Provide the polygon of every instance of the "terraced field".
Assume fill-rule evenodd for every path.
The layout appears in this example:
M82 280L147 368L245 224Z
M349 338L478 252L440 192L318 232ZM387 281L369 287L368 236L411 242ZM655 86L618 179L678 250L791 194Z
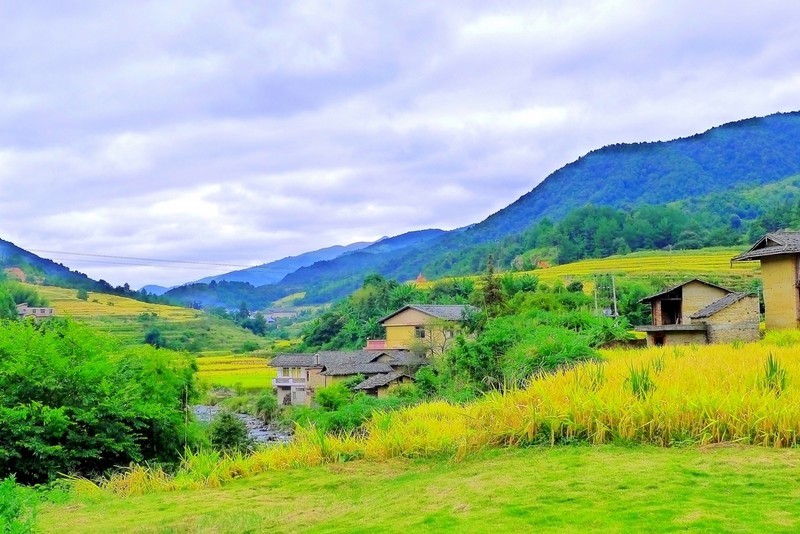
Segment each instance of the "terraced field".
M119 337L126 343L142 343L145 333L154 328L159 330L168 345L197 352L242 350L244 346L266 348L267 341L227 321L207 315L200 311L181 307L147 303L119 296L90 292L86 301L78 299L76 290L49 286L31 286L40 294L47 299L58 315L69 317Z

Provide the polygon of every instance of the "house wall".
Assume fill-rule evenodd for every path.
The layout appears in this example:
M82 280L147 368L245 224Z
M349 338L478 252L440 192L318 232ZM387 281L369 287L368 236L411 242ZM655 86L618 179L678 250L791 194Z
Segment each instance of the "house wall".
M414 309L407 309L383 322L386 332L386 349L410 349L417 342L416 327L426 325L437 320L429 315ZM428 327L425 332L426 338L422 340L427 345L440 348L446 345L448 337L442 327ZM438 324L443 324L440 320Z
M760 319L759 302L757 296L749 296L720 311L708 318L701 321L708 325L708 338L710 343L729 343L735 341L752 342L760 339L759 325Z
M707 344L707 339L706 332L702 331L687 331L683 332L664 332L664 346L700 344ZM647 332L647 342L648 346L654 346L655 344L654 334L651 332Z
M724 297L728 292L718 288L701 283L697 281L692 281L682 287L682 297L681 316L682 324L692 324L690 316L712 303Z
M415 339L415 326L411 325L385 325L386 333L386 349L408 349L413 343Z
M797 255L781 255L761 258L761 264L767 328L798 328L798 289L796 285L798 279L797 272Z

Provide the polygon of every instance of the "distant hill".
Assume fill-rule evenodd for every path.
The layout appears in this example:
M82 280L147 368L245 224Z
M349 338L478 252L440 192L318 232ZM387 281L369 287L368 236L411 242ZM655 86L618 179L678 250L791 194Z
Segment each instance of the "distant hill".
M369 242L358 242L343 246L337 245L301 254L297 256L291 256L278 260L260 265L219 275L204 278L192 283L209 283L213 281L244 282L256 287L279 282L288 274L319 261L324 261L333 259L347 253L360 250L373 244ZM169 288L164 288L166 292Z
M160 296L170 290L171 288L158 285L149 284L151 285L146 285L141 288L141 290L153 295Z

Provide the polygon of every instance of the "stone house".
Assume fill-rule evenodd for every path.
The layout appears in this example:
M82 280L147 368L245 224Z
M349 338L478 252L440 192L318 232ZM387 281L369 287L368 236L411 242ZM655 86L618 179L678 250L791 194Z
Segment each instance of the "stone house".
M408 351L401 350L363 351L323 351L316 353L292 354L278 354L269 364L277 369L277 376L272 381L279 403L295 405L312 405L315 391L320 388L343 382L355 376L363 376L364 380L353 389L373 395L385 396L391 388L399 384L408 382L420 366L428 364L425 360L415 356Z
M758 297L744 293L737 293L717 285L697 279L693 279L641 300L640 302L650 304L652 312L652 325L639 326L635 329L646 333L648 346L724 343L735 341L755 341L759 339L759 322L760 318Z
M747 251L733 258L732 261L760 261L763 284L763 294L765 309L765 321L767 329L780 328L798 328L800 324L800 232L777 232L766 234Z

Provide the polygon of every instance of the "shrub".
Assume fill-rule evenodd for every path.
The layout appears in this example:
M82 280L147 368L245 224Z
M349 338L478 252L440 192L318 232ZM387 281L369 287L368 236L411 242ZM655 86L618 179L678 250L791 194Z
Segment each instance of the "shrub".
M32 532L35 518L35 503L32 495L26 495L21 487L17 485L14 477L10 476L0 482L0 532L7 533L25 533Z
M260 396L256 401L256 415L261 418L264 422L268 422L274 419L278 412L279 408L276 396L273 393L269 392Z
M352 393L343 383L339 383L319 389L315 395L315 402L323 409L329 411L334 411L339 409L350 401Z
M184 443L184 405L195 396L194 383L195 366L187 356L146 346L121 347L116 340L94 333L87 328L60 318L40 323L9 321L0 324L3 334L0 338L0 431L0 477L14 473L21 483L39 483L52 479L60 473L97 473L112 467L145 460L176 461Z
M246 424L234 414L227 410L222 410L214 416L209 427L209 436L213 447L223 451L230 452L238 451L241 452L246 451L252 444Z

